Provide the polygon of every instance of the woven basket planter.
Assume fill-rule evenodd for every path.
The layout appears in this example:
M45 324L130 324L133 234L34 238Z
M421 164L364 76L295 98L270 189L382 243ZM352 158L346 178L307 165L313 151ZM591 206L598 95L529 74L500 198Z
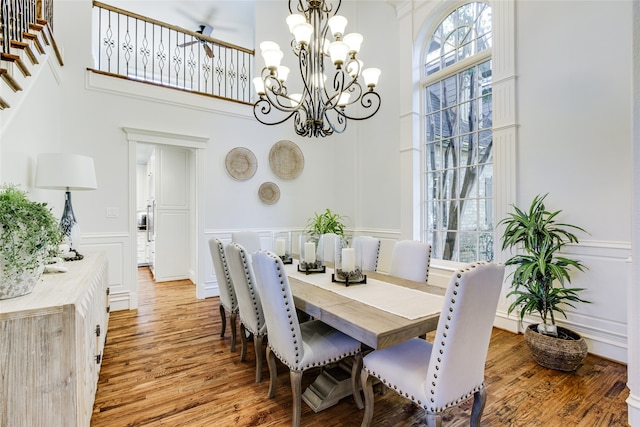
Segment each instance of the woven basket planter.
M568 339L558 338L538 333L536 324L527 326L525 333L525 340L532 353L534 360L543 367L563 371L572 371L578 368L588 353L588 346L584 339L578 334L570 330L558 326L558 331L559 335L564 334L574 339Z

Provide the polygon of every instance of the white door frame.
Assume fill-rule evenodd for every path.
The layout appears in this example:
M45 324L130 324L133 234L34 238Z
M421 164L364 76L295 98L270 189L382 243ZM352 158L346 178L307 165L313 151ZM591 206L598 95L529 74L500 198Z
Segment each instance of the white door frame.
M190 135L178 134L153 130L130 128L123 128L129 143L129 229L133 233L136 229L136 208L137 204L136 195L136 152L138 143L175 146L193 149L192 159L194 167L190 172L190 180L195 186L192 193L196 196L192 204L193 208L191 215L192 224L194 224L195 234L190 251L193 255L193 270L191 279L196 285L196 298L204 298L204 282L201 278L200 267L200 236L204 235L204 189L204 157L203 150L206 149L209 138ZM130 303L130 308L137 308L138 304L137 271L137 260L135 256L130 260L125 260L125 267L128 271L130 283L135 283L135 288ZM131 238L131 253L136 254L137 238Z

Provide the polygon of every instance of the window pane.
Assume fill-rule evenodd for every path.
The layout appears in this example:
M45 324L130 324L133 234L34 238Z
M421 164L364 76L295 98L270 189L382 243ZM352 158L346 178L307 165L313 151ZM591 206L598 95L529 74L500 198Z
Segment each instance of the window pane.
M422 236L432 245L432 258L467 262L493 258L493 221L492 110L492 61L486 59L458 72L452 72L425 88L425 167L425 228ZM433 34L425 60L427 76L435 67L436 55L441 59L436 68L444 74L446 67L462 59L471 60L476 53L491 47L491 7L483 3L470 3L459 8L447 17Z
M441 88L440 83L436 83L427 87L427 96L426 100L427 112L434 112L439 110L442 108L441 101Z

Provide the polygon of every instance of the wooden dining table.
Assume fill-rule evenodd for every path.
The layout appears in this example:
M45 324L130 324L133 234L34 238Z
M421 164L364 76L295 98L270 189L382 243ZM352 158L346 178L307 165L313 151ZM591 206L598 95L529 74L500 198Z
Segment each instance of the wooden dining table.
M293 260L293 264L286 267L288 277L296 308L356 339L373 349L382 349L425 334L436 329L440 312L431 310L418 318L410 319L350 298L312 284L301 274L294 274L297 270L297 261ZM432 295L440 301L445 292L444 288L431 285L425 282L415 282L376 272L366 272L367 280L372 279L398 286L416 290ZM327 267L327 273L311 273L325 275L322 280L331 281L331 269ZM350 286L367 286L367 284L351 284Z

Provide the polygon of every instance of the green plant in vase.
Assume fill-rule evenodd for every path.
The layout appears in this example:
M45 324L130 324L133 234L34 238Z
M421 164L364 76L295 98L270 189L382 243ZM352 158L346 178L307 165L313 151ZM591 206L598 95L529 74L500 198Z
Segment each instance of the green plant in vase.
M28 199L26 192L13 185L5 185L0 188L0 264L1 268L0 289L0 299L10 298L30 293L42 272L47 261L58 253L58 248L63 236L57 220L45 203L34 202Z

